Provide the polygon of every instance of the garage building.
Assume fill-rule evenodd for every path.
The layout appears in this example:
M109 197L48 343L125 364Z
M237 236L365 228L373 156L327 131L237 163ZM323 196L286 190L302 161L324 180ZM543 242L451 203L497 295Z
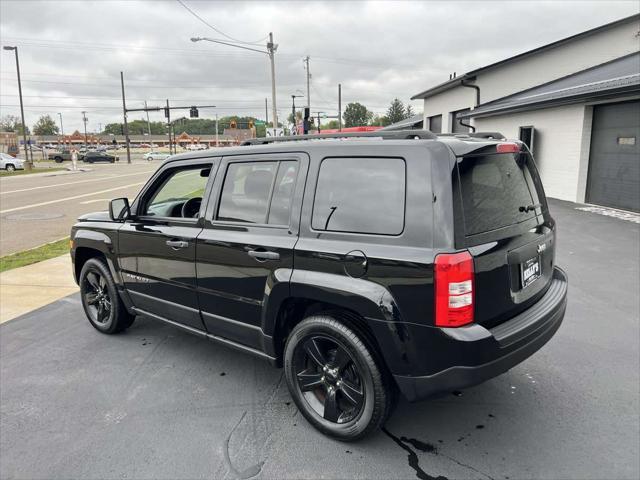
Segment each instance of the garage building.
M441 133L467 133L474 130L500 132L508 138L517 138L525 142L533 151L548 196L571 201L589 203L640 212L640 15L634 15L558 41L453 78L412 97L424 101L423 127Z

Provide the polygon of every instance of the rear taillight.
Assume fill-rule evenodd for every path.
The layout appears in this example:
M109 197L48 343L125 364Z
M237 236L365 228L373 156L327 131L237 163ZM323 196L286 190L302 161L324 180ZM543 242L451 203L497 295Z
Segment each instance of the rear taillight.
M435 296L435 325L441 327L459 327L473 322L474 302L474 272L473 259L468 251L451 254L440 254L435 257L434 270Z

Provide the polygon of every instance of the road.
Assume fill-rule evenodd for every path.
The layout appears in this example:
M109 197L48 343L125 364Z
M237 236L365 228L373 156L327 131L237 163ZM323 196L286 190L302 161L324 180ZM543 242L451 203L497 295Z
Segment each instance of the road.
M81 167L92 171L71 174L56 172L6 177L0 177L0 256L37 246L66 236L79 215L92 211L107 210L109 200L118 197L126 197L133 199L142 186L161 163L140 161L130 164L122 161L115 164L93 164L89 166L80 163Z
M552 201L552 211L559 225L557 261L569 273L569 301L565 321L555 337L535 355L505 374L476 387L412 405L402 401L383 431L357 443L345 444L325 437L308 425L291 402L280 371L258 360L152 321L139 319L125 334L111 336L99 334L87 322L76 294L0 326L0 478L136 478L141 479L232 478L299 479L303 478L458 479L636 479L640 476L639 373L639 314L640 266L638 260L640 224L576 210L573 204Z

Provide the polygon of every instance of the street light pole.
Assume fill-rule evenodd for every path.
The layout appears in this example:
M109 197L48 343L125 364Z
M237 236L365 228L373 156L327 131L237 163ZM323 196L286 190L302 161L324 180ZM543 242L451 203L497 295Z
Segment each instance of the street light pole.
M267 44L267 48L271 66L272 93L272 113L274 129L274 136L275 136L278 125L276 103L275 70L275 63L274 56L277 46L273 41L273 35L271 31L269 34L269 41Z
M27 170L31 170L33 167L33 158L29 159L27 142L26 133L26 126L24 114L23 101L21 86L21 82L19 62L18 53L18 46L4 46L3 49L9 51L13 50L15 54L16 65L18 86L19 92L19 96L21 115L22 126L23 134L23 143L25 155Z
M268 55L270 60L271 72L272 94L272 112L274 132L278 125L277 115L276 98L275 73L275 60L274 58L278 45L273 42L273 33L269 32L269 40L266 46L267 50L265 51L226 41L203 37L192 37L191 42L207 41L233 47L244 49Z
M120 72L121 82L122 97L123 109L124 131L127 156L127 163L131 165L130 143L129 138L129 134L127 116L127 111L125 97L125 93L123 71Z
M311 74L309 68L309 63L310 57L306 56L304 60L306 67L306 76L307 98L307 108L311 108L310 99L310 84Z
M84 144L86 150L87 148L87 122L88 120L86 116L86 111L82 111L84 128Z
M61 133L64 143L64 134L62 118L62 115L59 111L58 115L60 120L60 125Z

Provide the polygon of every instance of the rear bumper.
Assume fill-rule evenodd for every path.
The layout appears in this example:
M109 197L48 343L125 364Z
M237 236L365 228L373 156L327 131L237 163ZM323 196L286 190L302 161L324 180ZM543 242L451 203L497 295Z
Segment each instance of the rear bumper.
M560 327L566 310L568 284L566 273L556 266L550 287L540 300L528 309L518 315L490 330L478 325L452 329L433 329L447 337L446 342L450 348L440 350L439 354L447 356L447 351L451 353L451 366L435 373L423 376L393 375L403 395L410 401L420 400L440 392L450 391L478 384L503 373L526 359L547 343Z

